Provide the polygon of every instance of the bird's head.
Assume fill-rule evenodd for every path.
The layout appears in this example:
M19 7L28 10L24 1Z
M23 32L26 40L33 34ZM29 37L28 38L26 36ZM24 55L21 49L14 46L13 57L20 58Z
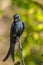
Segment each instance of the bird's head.
M20 21L20 16L17 14L16 13L13 17L15 22Z

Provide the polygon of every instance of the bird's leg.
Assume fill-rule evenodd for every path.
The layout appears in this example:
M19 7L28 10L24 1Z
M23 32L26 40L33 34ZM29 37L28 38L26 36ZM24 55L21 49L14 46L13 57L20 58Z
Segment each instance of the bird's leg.
M20 53L21 57L22 65L25 65L24 59L22 55L22 47L21 42L19 38L17 38L17 40L19 44Z

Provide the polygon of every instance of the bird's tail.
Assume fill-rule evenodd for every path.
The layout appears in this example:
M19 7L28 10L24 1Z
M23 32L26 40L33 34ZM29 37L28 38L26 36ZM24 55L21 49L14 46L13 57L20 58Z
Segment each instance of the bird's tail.
M14 63L14 45L12 45L9 49L8 53L7 54L3 60L4 61L6 61L11 54L11 56Z

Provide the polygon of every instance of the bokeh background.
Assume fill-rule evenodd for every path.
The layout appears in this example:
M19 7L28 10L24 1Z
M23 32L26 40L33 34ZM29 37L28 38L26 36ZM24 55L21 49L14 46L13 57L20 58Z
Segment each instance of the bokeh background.
M43 0L0 0L0 65L13 65L12 58L11 60L11 55L6 62L4 62L2 61L6 54L7 54L10 44L10 31L11 25L13 21L13 15L17 13L18 14L22 17L21 18L25 25L25 29L23 35L22 33L21 39L23 50L23 55L25 62L26 65L43 65ZM15 58L15 62L18 61L20 61L21 60L18 48L18 44L16 44L15 55L14 54Z

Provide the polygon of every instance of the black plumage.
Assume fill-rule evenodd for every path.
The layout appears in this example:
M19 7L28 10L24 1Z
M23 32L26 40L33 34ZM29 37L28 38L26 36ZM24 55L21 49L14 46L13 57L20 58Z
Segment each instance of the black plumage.
M14 63L14 50L17 38L18 36L19 38L22 34L24 30L24 23L20 20L20 16L17 14L16 14L12 17L14 18L14 22L12 23L10 33L10 47L8 52L6 56L3 60L4 61L6 61L11 54L11 56Z

